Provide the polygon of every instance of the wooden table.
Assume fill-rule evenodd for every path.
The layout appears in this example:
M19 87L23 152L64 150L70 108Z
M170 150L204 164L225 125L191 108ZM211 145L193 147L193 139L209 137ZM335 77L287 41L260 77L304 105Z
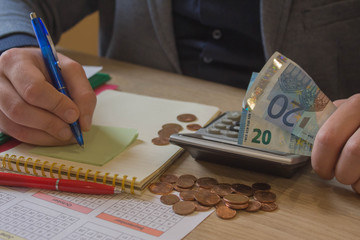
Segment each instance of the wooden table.
M186 151L166 172L178 175L187 173L200 177L208 176L216 178L219 182L251 184L255 182L266 182L271 184L273 190L277 195L277 201L279 209L274 212L265 212L261 211L253 213L241 211L232 220L222 220L213 213L190 233L185 239L280 239L360 239L360 195L353 192L349 186L342 185L334 180L328 181L320 179L314 172L309 164L303 168L291 178L283 178L254 172L237 168L201 161L194 160ZM119 85L119 89L123 91L151 96L180 100L190 101L217 106L223 111L232 110L240 110L242 101L245 91L240 89L193 78L183 76L126 63L73 52L61 48L61 52L84 65L100 65L104 67L103 72L110 74L112 78L111 82Z

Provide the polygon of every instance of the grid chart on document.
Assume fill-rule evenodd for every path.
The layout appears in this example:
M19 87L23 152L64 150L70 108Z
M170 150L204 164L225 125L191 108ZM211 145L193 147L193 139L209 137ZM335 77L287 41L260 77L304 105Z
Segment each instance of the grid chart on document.
M15 197L10 195L11 194L3 193L5 192L0 192L0 206L1 206L7 203L8 202L13 201L11 200L15 199Z
M101 226L100 227L97 223L96 226L94 223L88 222L74 231L74 232L65 237L64 240L143 240L143 239L129 234L117 231Z
M171 206L160 203L156 203L142 200L135 196L128 194L124 194L119 201L118 201L103 212L97 215L98 218L112 222L135 230L155 236L160 236L172 227L183 219L183 216L180 216L174 213Z
M59 234L80 219L48 208L43 207L27 201L22 201L0 212L0 233L1 230L29 240L43 240L50 239L54 237Z
M46 190L42 190L37 193L33 195L34 197L49 201L59 205L65 206L73 210L87 214L94 210L100 206L114 196L110 195L98 195L82 194L76 193L62 192ZM55 198L62 201L58 201L54 200Z

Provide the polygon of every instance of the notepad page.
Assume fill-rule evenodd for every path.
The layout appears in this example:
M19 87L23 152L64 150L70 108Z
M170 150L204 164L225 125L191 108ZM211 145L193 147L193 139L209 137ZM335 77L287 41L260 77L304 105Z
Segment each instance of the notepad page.
M98 95L97 104L94 114L93 120L93 124L107 126L127 128L134 128L138 130L138 138L127 148L121 153L106 164L102 166L92 166L85 164L31 154L29 152L34 146L26 144L22 144L4 153L28 156L41 159L42 161L57 162L55 169L60 165L71 166L75 168L89 169L91 170L90 175L99 171L98 177L106 174L110 177L117 173L121 179L125 174L129 180L136 176L136 186L141 187L150 179L155 176L160 172L164 170L182 148L171 144L164 146L158 146L153 144L151 140L158 136L158 132L165 123L177 123L183 126L184 130L181 132L191 132L185 128L188 123L182 123L177 120L177 115L185 113L191 113L197 116L195 123L203 125L220 113L217 107L189 102L169 100L165 99L145 96L111 90L107 90Z
M203 125L211 119L219 111L217 107L188 102L169 100L115 91L105 91L98 96L98 104L95 111L94 124L102 124L108 126L117 126L121 122L121 127L138 129L139 134L137 140L120 156L121 160L121 166L127 169L128 176L136 176L141 179L146 178L150 173L160 169L165 162L181 148L174 145L159 146L155 145L150 141L155 137L157 137L157 133L165 123L176 123L181 124L186 132L186 123L180 123L176 118L179 114L188 113L192 113L196 115L198 119L196 122ZM116 166L116 161L108 163L109 169ZM102 116L113 115L107 118Z

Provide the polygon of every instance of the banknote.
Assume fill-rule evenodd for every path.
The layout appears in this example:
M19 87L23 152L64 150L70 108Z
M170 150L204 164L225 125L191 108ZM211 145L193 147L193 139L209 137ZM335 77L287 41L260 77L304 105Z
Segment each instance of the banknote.
M259 117L244 109L243 110L241 116L239 133L238 144L245 146L256 148L264 149L277 152L297 154L299 155L310 156L312 149L312 144L284 130L270 122Z
M299 66L296 63L276 51L263 68L247 91L244 98L244 108L252 114L275 125L297 137L302 139L309 143L313 144L316 135L319 129L328 118L336 109L335 105L329 99L319 88L308 74Z
M301 155L310 156L312 149L312 144L284 130L270 122L246 110L246 104L243 100L243 108L240 121L240 126L239 133L238 144L245 146L264 149L277 152L297 154ZM258 73L254 72L251 77L248 87L248 91L249 90L257 77Z

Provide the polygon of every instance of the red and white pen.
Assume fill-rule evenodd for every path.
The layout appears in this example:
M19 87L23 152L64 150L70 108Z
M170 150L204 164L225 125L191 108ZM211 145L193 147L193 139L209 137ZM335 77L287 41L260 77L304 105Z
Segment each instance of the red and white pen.
M42 177L24 175L4 172L0 172L0 185L4 186L21 187L38 188L43 189L60 191L77 193L92 194L116 194L121 192L121 189L116 187L104 184L84 181L75 180L61 179Z

